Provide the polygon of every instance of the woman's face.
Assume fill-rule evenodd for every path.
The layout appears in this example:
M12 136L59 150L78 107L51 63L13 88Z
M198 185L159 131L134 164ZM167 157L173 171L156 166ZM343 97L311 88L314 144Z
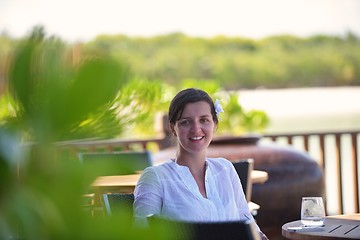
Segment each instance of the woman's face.
M214 134L215 126L211 112L210 106L207 102L203 101L193 103L189 103L185 105L182 115L179 120L176 121L175 125L172 125L171 128L173 133L177 138L180 145L180 151L185 151L189 153L197 153L206 150L210 143Z

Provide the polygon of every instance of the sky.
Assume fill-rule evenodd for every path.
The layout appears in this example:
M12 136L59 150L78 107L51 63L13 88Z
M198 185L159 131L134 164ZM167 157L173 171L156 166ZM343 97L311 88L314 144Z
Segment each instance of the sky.
M29 33L35 25L43 25L48 35L56 35L67 41L85 41L90 40L101 34L124 34L130 36L141 36L146 37L177 32L181 32L189 36L210 37L221 35L234 37L244 37L257 39L280 34L289 34L301 37L306 37L317 34L342 35L350 31L360 36L360 0L99 0L0 0L0 33L6 33L13 37L22 37Z

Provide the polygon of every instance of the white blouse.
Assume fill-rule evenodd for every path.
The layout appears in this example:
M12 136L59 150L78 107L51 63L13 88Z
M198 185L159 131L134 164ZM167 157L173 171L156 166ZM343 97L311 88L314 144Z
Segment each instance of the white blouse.
M146 168L143 172L135 188L134 194L135 198L134 203L134 215L137 220L144 219L149 215L153 214L162 216L170 219L188 221L221 221L244 220L254 220L249 210L247 202L237 173L231 162L223 158L207 158L206 162L205 183L207 198L202 196L194 179L188 167L179 165L172 159L165 163L159 165Z

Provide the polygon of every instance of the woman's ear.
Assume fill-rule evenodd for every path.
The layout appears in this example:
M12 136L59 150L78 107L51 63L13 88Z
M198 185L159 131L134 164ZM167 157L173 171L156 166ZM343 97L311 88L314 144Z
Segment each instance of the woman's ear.
M169 122L169 127L172 133L176 138L176 135L177 137L176 132L174 128L174 125L170 123Z

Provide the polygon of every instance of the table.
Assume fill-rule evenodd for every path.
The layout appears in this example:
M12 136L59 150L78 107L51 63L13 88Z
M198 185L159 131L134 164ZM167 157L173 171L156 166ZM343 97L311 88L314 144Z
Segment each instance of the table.
M261 184L265 183L268 179L268 173L264 171L257 170L253 170L251 173L251 179L253 184Z
M323 231L311 231L305 232L290 230L288 230L288 227L300 226L301 222L300 220L287 223L282 226L282 235L287 238L297 240L299 239L304 240L318 240L341 239L360 239L360 213L357 214L328 216L325 219L325 226Z
M93 188L95 192L109 192L128 193L132 193L141 175L142 174L133 174L129 175L124 175L106 176L102 176L97 178L92 185L92 189Z

